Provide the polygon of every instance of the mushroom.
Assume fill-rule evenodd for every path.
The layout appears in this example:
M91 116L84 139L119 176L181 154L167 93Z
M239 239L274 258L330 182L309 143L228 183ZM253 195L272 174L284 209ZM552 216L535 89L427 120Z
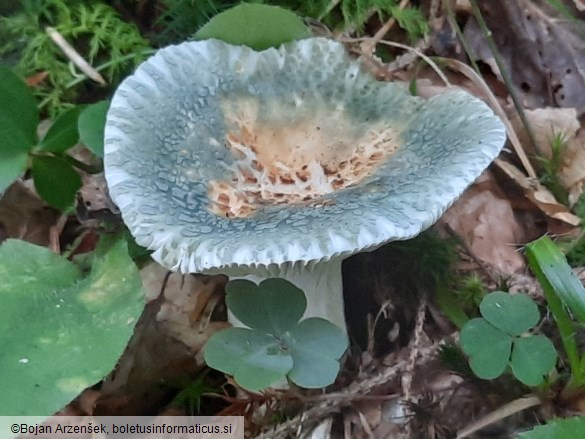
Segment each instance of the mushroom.
M105 172L111 196L137 243L154 251L152 257L166 268L184 273L221 273L253 279L282 276L304 290L308 303L306 317L322 316L345 330L341 268L342 260L354 253L376 249L387 242L412 238L433 224L500 152L506 138L503 124L483 102L462 91L450 91L426 100L410 95L403 85L376 81L359 62L349 59L342 45L329 39L313 38L288 43L278 48L259 52L213 40L186 43L161 49L121 84L112 100L105 131Z

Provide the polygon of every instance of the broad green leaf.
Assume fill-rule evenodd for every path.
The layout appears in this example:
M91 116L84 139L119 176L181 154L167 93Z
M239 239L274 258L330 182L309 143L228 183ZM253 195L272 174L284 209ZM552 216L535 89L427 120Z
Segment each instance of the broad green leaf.
M107 112L109 108L109 101L101 101L86 107L81 113L78 120L78 128L80 139L96 156L103 157L104 143L104 131L106 120Z
M54 122L45 135L40 144L38 150L56 153L60 153L64 152L76 144L79 139L78 124L78 120L81 109L80 107L75 107L59 116Z
M3 94L2 85L0 82L0 193L4 191L12 182L23 174L26 168L28 157L28 153L33 147L36 141L36 124L32 132L27 132L29 121L25 120L27 117L24 109L23 120L18 120L20 114L13 114L12 108L5 108L11 100L17 98L9 93L6 96L7 102ZM2 81L2 72L6 73L5 69L0 66L0 81ZM24 127L19 125L19 123L24 124ZM16 76L14 79L20 81ZM24 84L21 85L26 88Z
M498 377L503 373L507 366L509 361L512 343L512 338L507 334L501 330L495 327L485 320L481 318L477 318L471 320L465 324L460 333L460 341L462 348L466 354L470 356L470 366L475 375L483 379L494 379Z
M18 149L28 151L36 142L37 137L36 134L39 121L39 116L34 97L31 91L22 79L6 67L0 66L0 131L2 134L2 139L0 139L0 150L6 147L13 147L14 144L8 143L14 137L14 133L9 136L5 130L8 126L12 127L13 132L18 132Z
M42 247L15 240L7 240L0 247L0 299L2 303L0 311L0 386L2 393L0 400L0 415L50 415L65 405L85 388L99 381L112 370L133 332L133 328L143 307L143 297L139 272L128 255L124 241L118 241L104 253L96 251L92 270L88 277L82 279L80 272L74 264Z
M58 209L64 210L73 205L77 191L82 185L81 177L79 175L67 161L60 157L38 156L34 156L32 163L32 174L35 187L40 196L49 204Z
M504 292L493 292L484 297L480 305L480 311L485 320L498 328L511 335L520 335L536 325L541 317L537 306L531 298L524 294L517 294L511 295Z
M515 377L524 384L528 386L539 386L543 381L543 376L553 370L556 364L557 354L554 346L550 339L541 335L532 336L520 338L514 341L511 358L511 365L512 371Z
M291 352L294 360L294 366L287 376L293 382L298 386L310 389L326 387L334 383L340 369L340 362L328 356L322 355L317 352L303 349L302 347L296 346L291 348Z
M578 318L580 322L585 323L585 289L575 274L574 274L565 257L550 238L545 236L526 245L526 254L533 270L541 283L550 283L556 293L569 308L574 315Z
M18 178L23 174L26 169L28 159L28 153L25 151L5 151L0 146L0 195Z
M289 342L290 346L302 346L303 349L319 353L337 360L341 357L348 347L348 340L342 329L325 319L321 318L309 318L302 321L290 331Z
M243 323L251 328L273 335L281 335L296 325L306 310L307 303L304 292L291 283L281 278L270 278L263 281L258 285L246 280L237 280L229 282L226 287L226 302L230 311Z
M245 45L255 50L263 50L273 47L277 47L282 44L293 40L311 37L309 30L300 17L288 10L275 6L255 4L240 4L215 16L194 35L197 40L215 38L234 45Z
M35 139L30 137L26 132L22 130L12 118L7 116L5 111L0 108L0 154L5 155L12 154L16 152L23 152L28 153L33 147L35 143Z
M214 334L207 343L204 350L204 358L208 366L234 376L235 380L244 388L255 391L265 388L284 377L293 368L293 361L289 352L275 337L258 331L241 328L230 328Z
M325 319L319 318L310 318L303 321L291 331L290 336L286 338L294 363L294 367L288 374L289 379L299 386L307 388L320 388L328 386L334 382L340 368L339 359L348 347L348 341L342 330Z
M533 430L522 433L516 437L519 439L575 439L585 437L585 416L562 419L558 419L550 421L547 424L535 427Z

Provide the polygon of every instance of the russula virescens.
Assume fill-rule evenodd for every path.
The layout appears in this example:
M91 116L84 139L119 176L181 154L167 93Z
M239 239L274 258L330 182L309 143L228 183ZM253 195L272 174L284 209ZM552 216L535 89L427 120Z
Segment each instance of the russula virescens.
M305 291L308 302L307 316L322 316L345 329L341 274L341 260L354 253L374 249L389 241L409 239L429 227L497 156L506 140L503 124L483 102L462 91L450 91L427 100L411 96L402 85L376 81L357 61L349 59L342 45L331 40L316 38L291 42L280 47L259 52L213 40L186 43L161 49L120 85L112 101L105 130L105 172L111 196L120 209L123 218L138 243L154 251L153 258L167 268L184 273L223 273L231 276L284 277Z

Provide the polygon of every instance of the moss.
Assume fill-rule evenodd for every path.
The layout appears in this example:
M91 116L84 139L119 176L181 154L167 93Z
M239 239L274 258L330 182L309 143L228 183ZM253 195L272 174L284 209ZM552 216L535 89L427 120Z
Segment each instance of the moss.
M46 26L54 27L92 66L105 65L101 72L108 82L116 82L125 73L144 58L139 54L149 47L148 43L140 34L134 25L124 22L111 7L97 1L85 0L25 0L22 4L22 9L6 17L0 17L0 26L3 30L3 42L0 46L0 59L6 65L18 58L15 68L21 76L28 77L41 72L47 72L47 78L34 89L41 107L46 109L51 116L61 112L76 101L79 89L71 85L78 74L67 58L45 32Z

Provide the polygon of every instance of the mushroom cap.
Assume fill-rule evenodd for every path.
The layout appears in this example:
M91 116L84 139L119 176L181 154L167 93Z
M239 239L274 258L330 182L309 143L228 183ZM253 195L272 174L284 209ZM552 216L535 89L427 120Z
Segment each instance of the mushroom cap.
M377 247L387 242L412 238L433 224L499 153L506 139L504 125L483 102L462 91L450 91L426 100L410 95L404 86L375 80L358 62L348 58L342 45L331 40L316 38L287 43L279 48L259 52L213 40L186 43L161 49L120 85L111 103L105 130L105 173L111 195L137 243L154 251L153 258L167 268L185 273L242 268L268 268L284 264L307 265Z

